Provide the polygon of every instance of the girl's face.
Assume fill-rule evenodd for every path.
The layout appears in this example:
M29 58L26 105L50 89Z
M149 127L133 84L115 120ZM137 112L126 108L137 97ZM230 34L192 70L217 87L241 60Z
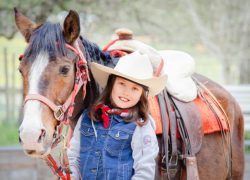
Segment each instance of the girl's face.
M111 95L111 102L112 102L114 106L124 109L125 108L129 108L137 104L138 103L143 92L143 87L139 85L128 80L124 79L120 77L116 77L112 90Z

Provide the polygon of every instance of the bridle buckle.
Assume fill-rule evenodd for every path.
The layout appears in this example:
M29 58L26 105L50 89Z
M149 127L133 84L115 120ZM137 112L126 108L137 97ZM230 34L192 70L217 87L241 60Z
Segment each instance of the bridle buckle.
M62 106L59 106L57 111L54 111L54 117L59 121L61 121L62 120L64 115L64 110L63 112Z

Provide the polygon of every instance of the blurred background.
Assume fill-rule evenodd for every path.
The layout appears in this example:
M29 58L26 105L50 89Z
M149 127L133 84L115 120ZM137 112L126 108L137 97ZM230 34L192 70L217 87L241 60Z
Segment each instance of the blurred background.
M26 174L27 172L22 170L22 165L16 165L19 171L7 177L2 170L8 171L13 165L6 158L7 166L2 157L7 156L5 153L12 151L22 156L19 151L18 138L18 127L20 123L20 113L22 105L22 87L21 78L18 71L19 55L24 52L26 45L24 38L18 33L15 25L13 8L16 7L24 14L37 23L42 23L46 21L57 22L61 22L67 14L70 9L75 10L80 14L81 20L81 34L89 40L98 44L101 48L109 42L117 28L125 27L133 30L135 38L140 40L159 50L166 49L173 49L187 52L193 57L196 63L196 72L200 73L219 83L228 89L235 97L239 102L245 116L245 135L246 153L250 152L249 148L250 130L250 52L250 0L215 0L211 1L201 0L153 0L155 1L143 0L68 0L0 0L0 7L0 119L0 177L5 177L8 179L19 177L21 173ZM32 161L32 165L26 167L41 169L37 162ZM31 179L39 179L41 175L30 172ZM21 159L20 162L31 161L28 159Z

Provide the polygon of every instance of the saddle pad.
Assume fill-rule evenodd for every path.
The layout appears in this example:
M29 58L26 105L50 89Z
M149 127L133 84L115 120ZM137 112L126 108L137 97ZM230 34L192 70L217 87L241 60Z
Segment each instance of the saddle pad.
M162 127L161 116L159 103L157 97L158 96L151 97L151 96L148 98L149 104L150 113L154 120L155 120L156 128L155 130L156 134L162 134Z
M201 117L203 125L203 130L204 134L208 134L220 131L221 129L215 114L199 96L197 96L197 97L194 101L195 105L196 105ZM155 121L156 125L156 131L155 129L156 134L162 134L162 124L161 120L160 109L157 97L151 97L148 99L149 101L150 112ZM223 130L228 130L228 126L222 113L221 114L217 114L217 115L219 118L222 125ZM221 111L217 111L215 112L219 112Z
M204 134L210 134L222 130L226 131L229 130L228 124L227 123L223 114L220 110L216 105L213 105L213 108L218 108L215 110L216 114L212 111L204 101L199 97L197 97L194 101L195 104L200 113L202 121L203 121L203 128ZM220 125L218 121L220 121L221 125ZM209 96L207 95L205 94L205 96ZM216 117L217 115L217 119Z

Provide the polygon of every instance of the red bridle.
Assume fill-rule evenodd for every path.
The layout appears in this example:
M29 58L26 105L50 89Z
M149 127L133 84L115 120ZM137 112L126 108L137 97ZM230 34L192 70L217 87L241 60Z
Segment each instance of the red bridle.
M35 100L40 102L44 104L50 108L54 113L54 116L56 120L60 121L59 128L57 128L57 137L55 137L55 141L53 142L52 147L54 147L60 142L60 138L62 130L62 122L67 125L68 125L69 121L68 117L71 117L74 109L74 105L75 97L82 87L83 100L85 98L86 92L86 86L87 82L89 79L89 75L87 66L87 62L80 49L79 46L78 42L76 41L74 45L74 47L68 44L65 44L66 47L71 50L79 57L77 63L76 61L76 66L75 81L73 90L63 105L57 105L45 96L38 94L29 94L25 97L24 104L31 100ZM63 168L58 166L51 154L48 154L46 157L47 164L51 167L58 177L59 177L63 180L70 180L70 171L68 166L68 162L67 153L65 149L63 151L63 157L64 161ZM67 147L72 136L73 130L74 129L69 128L68 134L67 145ZM66 175L64 173L65 171Z

